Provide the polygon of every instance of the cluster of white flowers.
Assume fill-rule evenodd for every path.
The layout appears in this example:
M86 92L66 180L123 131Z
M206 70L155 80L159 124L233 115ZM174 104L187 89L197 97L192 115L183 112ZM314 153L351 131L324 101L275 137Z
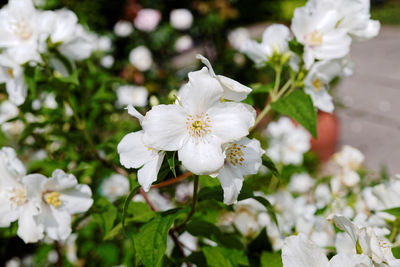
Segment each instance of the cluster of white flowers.
M249 39L237 48L246 54L259 66L265 65L275 56L291 57L290 62L291 68L297 72L300 67L300 63L304 63L304 67L308 73L304 81L304 90L312 99L316 107L323 111L332 112L334 108L332 98L328 92L328 86L332 79L339 76L347 76L352 74L352 64L348 56L352 42L366 40L374 37L378 34L380 27L379 21L370 20L370 3L366 0L341 0L337 1L327 0L309 0L306 6L295 9L291 29L296 40L305 47L302 60L295 54L290 53L288 44L293 38L288 27L278 24L271 25L264 31L261 44Z
M261 156L264 152L261 148L259 141L246 138L255 121L255 111L251 106L239 102L247 97L251 89L227 77L215 74L208 60L203 57L198 56L207 66L200 70L189 73L189 82L182 87L179 93L175 104L155 106L144 116L137 112L132 106L128 106L128 113L140 120L143 130L129 134L123 138L118 146L121 164L128 168L140 168L138 172L138 179L144 190L148 191L152 183L157 180L157 175L165 155L164 151L177 151L178 157L184 168L197 175L210 175L218 177L224 190L224 201L229 204L235 202L242 186L243 176L256 173L261 165ZM222 99L231 100L222 102Z
M48 178L40 174L32 174L26 175L26 171L22 162L17 158L16 153L12 148L7 147L3 147L0 152L0 227L9 227L12 222L18 221L18 236L22 238L25 243L37 242L44 238L44 233L50 238L54 240L66 240L71 233L71 226L72 214L83 213L87 211L91 206L93 202L91 188L87 185L78 184L77 180L73 175L64 173L63 171L58 169L53 172L52 177Z
M0 55L0 82L5 83L10 101L17 105L21 105L25 100L27 92L27 87L24 80L24 69L23 65L27 63L34 64L38 64L42 63L42 54L46 53L48 48L53 49L57 49L60 54L72 61L85 59L89 57L93 50L97 49L97 36L87 32L82 25L78 24L78 20L76 16L72 11L65 9L54 11L42 11L35 8L31 0L12 0L0 10L0 47L2 51ZM59 73L64 74L68 73L67 68L60 60L54 57L49 59L51 66L56 69Z

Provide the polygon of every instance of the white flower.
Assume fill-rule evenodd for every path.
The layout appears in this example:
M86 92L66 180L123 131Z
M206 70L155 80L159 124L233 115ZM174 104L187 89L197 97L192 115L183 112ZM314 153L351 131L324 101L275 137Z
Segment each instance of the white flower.
M147 105L148 101L148 91L146 88L142 86L138 86L124 85L125 86L120 86L117 90L117 104L120 106L132 105L138 107L143 107Z
M259 66L264 65L269 59L272 55L277 54L283 54L289 51L288 44L289 39L290 41L290 32L288 28L284 25L278 24L273 24L264 31L261 44L253 40L249 40L241 47L241 51L247 55L251 59Z
M97 51L104 51L102 52L110 51L112 47L112 40L107 36L101 36L97 38L96 45L95 47Z
M161 19L161 14L159 10L145 8L140 10L139 11L135 19L134 20L134 26L138 29L142 31L149 32L153 31L157 26Z
M208 59L203 56L199 54L195 57L201 60L203 64L205 64L209 70L210 75L218 80L223 89L223 94L222 96L224 99L236 101L238 102L244 100L252 90L252 89L232 79L225 76L220 75L216 75Z
M315 181L309 174L305 173L300 173L302 174L297 174L293 175L290 179L290 184L289 182L288 188L291 192L300 193L305 193L307 192L314 186L315 182Z
M129 185L129 181L125 176L118 174L113 174L102 183L101 188L101 194L109 199L110 202L114 202L116 200L120 197L129 194L130 189Z
M190 35L184 35L180 37L176 40L174 47L176 51L180 53L185 51L188 50L193 47L193 41Z
M221 148L222 144L241 139L249 133L249 128L255 123L255 112L253 108L245 104L232 102L220 102L224 92L219 81L210 75L208 70L205 66L202 70L189 73L189 82L182 87L178 98L180 104L164 105L159 105L152 108L146 115L142 123L144 131L144 142L151 147L161 150L172 151L178 151L178 158L186 169L198 175L215 173L224 165L224 156Z
M171 11L170 16L170 22L173 27L179 30L186 30L190 28L192 24L193 20L193 16L191 12L187 9L182 8L180 9L175 9Z
M304 54L303 58L307 69L311 67L312 63L317 59L321 60L339 58L346 56L349 52L351 43L351 39L345 30L336 27L340 18L338 12L334 10L321 10L316 11L306 6L306 7L297 8L294 13L294 16L292 20L292 30L298 41L304 45Z
M79 184L76 178L71 174L67 174L58 169L53 172L51 179L39 174L33 174L25 176L22 180L27 189L27 196L30 201L34 201L40 205L40 212L34 220L44 226L44 230L48 237L54 240L66 240L71 233L71 226L72 214L82 213L87 211L91 206L93 202L91 188L87 185Z
M52 15L52 11L39 11L35 9L31 0L10 0L9 3L0 10L0 48L7 48L9 53L13 55L13 60L18 63L22 64L32 60L36 61L40 61L39 48L40 50L40 41L44 41L48 34L48 26Z
M12 55L8 53L3 52L0 56L0 83L6 83L6 90L8 94L10 101L16 105L20 105L24 103L26 97L27 91L27 86L25 83L23 69L19 64L15 63L12 59Z
M19 111L16 105L11 102L7 100L0 103L0 124L2 124L8 120L13 118L17 116L19 113Z
M310 149L310 134L304 129L300 126L295 126L289 118L283 117L279 121L270 123L267 128L267 132L270 138L269 147L266 151L266 153L273 161L277 162L281 162L285 164L301 164L303 160L303 154Z
M318 10L325 10L329 9L337 11L339 17L339 21L337 25L338 28L343 29L347 32L356 40L366 40L374 37L378 34L380 29L380 25L379 21L373 20L370 19L370 1L366 0L339 0L335 1L325 0L311 0L307 5L314 9L318 12Z
M107 55L103 57L102 58L100 62L101 65L105 68L111 68L113 65L115 61L114 57L111 55Z
M264 216L266 213L266 208L257 201L253 199L246 199L238 202L235 206L235 211L232 215L231 221L235 227L243 236L248 237L256 237L262 229L263 227L268 226L264 221Z
M147 195L149 199L159 211L166 211L171 209L175 207L171 202L171 200L160 193L158 189L153 189L147 193ZM133 199L134 202L146 202L141 194L136 194L134 198Z
M372 267L373 265L371 261L368 257L364 255L348 254L340 254L336 255L329 260L322 249L318 247L303 234L299 234L298 236L291 236L285 239L284 245L282 249L282 261L284 267L345 267L368 266Z
M332 178L339 180L344 185L348 187L352 187L359 183L360 177L357 171L361 166L364 161L364 155L357 149L347 145L345 145L340 152L336 153L333 157L333 161L340 166L340 170L338 174L337 174Z
M262 164L262 160L261 158L264 153L259 141L255 139L251 140L245 137L238 141L226 144L224 149L225 157L224 166L219 171L217 175L218 178L224 191L224 204L232 204L236 202L242 187L244 176L254 174L256 174Z
M141 71L146 71L150 69L153 63L152 55L150 51L147 47L143 46L139 46L130 51L129 60L131 64Z
M43 238L43 226L36 222L35 217L39 214L40 210L37 204L29 200L29 196L28 189L21 181L26 172L25 168L21 161L17 158L15 151L11 148L7 147L3 147L0 151L0 227L9 227L11 222L18 220L18 229L17 234L26 243L36 242Z
M147 193L149 190L152 183L157 180L157 176L165 155L164 152L155 149L145 144L143 140L144 130L139 131L128 134L122 139L118 145L118 152L120 155L120 163L127 168L140 168L137 175L139 183ZM143 125L143 116L131 106L128 106L128 113L137 118Z
M114 26L114 32L117 36L122 37L126 37L130 35L133 31L133 26L131 22L123 20L119 20Z
M188 182L190 183L180 183L176 186L175 193L175 198L177 202L184 202L192 198L193 194L193 186L194 186L193 182Z
M346 69L346 65L351 63L346 59L335 59L333 60L326 60L320 61L312 65L312 66L304 81L304 90L306 94L310 95L313 101L315 107L323 111L331 113L334 109L333 101L332 98L328 92L328 87L333 78L344 75L344 69Z
M241 27L240 27L233 30L228 33L228 40L231 46L236 49L239 50L240 50L247 41L249 41L250 37L250 33L247 28Z

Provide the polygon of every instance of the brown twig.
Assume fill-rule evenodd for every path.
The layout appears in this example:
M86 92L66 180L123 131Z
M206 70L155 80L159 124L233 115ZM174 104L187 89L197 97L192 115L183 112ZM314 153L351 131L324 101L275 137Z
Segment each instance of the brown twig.
M63 267L64 265L63 261L62 246L60 242L58 241L54 241L54 246L58 257L57 259L56 266L59 267Z
M152 185L151 188L152 189L164 187L181 181L193 175L192 174L191 172L187 172L173 179L170 179L155 185Z

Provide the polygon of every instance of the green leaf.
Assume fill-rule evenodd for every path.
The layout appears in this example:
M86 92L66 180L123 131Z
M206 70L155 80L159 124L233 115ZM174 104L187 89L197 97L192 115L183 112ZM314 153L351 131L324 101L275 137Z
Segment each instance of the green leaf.
M295 120L305 128L317 139L317 132L316 128L317 122L317 114L312 101L310 97L301 90L297 90L285 97L280 99L275 102L271 103L271 108L276 111L284 115L287 115Z
M228 249L223 247L203 247L202 250L205 256L208 266L213 267L236 267L240 265L243 266L249 266L248 260L243 250Z
M397 208L392 208L383 210L383 212L385 212L397 217L400 217L400 207L395 207Z
M295 53L299 55L302 55L304 52L304 45L300 43L296 40L296 38L292 39L294 40L289 41L289 49Z
M138 234L134 238L135 247L138 255L140 258L144 266L149 267L153 267L162 266L162 260L166 250L167 246L167 238L168 232L178 213L174 213L164 217L158 216L154 218L146 224L142 226Z
M282 267L283 265L281 257L281 255L277 253L265 252L261 255L261 267Z
M115 206L107 200L103 198L101 198L96 201L96 206L98 206L99 210L100 211L94 214L93 215L93 221L97 223L101 226L103 232L103 236L106 236L109 231L113 228L114 222L117 217L117 210Z
M172 172L175 178L176 178L175 163L175 157L176 151L172 152L170 152L168 153L167 151L167 159L170 169Z
M218 186L210 187L204 187L200 189L198 196L198 201L201 201L209 199L214 199L218 201L223 201L223 190L221 186L219 184Z
M132 201L132 199L136 194L140 187L140 185L136 185L138 186L134 187L130 193L125 200L123 208L122 221L122 227L124 230L125 226L125 220L127 212L129 206Z
M273 162L268 156L264 155L263 155L262 159L263 165L265 165L272 173L275 177L280 178L280 174L277 168Z
M392 247L392 250L391 248L394 257L397 259L400 259L400 247L398 246L396 247Z
M266 93L270 92L274 89L274 85L273 83L270 83L266 84L255 84L251 86L253 89L251 93L255 94L258 93Z

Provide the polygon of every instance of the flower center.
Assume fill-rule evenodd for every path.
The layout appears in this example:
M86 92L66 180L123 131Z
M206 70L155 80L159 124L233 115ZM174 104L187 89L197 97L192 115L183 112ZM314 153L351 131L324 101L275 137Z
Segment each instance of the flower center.
M14 78L13 68L12 70L12 68L8 68L7 71L8 75L12 78Z
M203 137L211 131L210 120L209 115L202 112L202 113L195 115L196 116L189 115L186 120L186 126L189 133L192 137Z
M27 202L26 190L23 188L13 188L10 193L11 193L10 200L12 203L18 206L20 206Z
M323 41L323 34L317 30L315 30L308 36L307 41L307 43L312 46L314 46L321 45Z
M58 192L54 191L46 195L45 197L45 201L50 205L51 205L56 208L62 205L62 201L60 199L61 194Z
M31 38L32 34L31 28L25 20L19 20L14 26L14 32L23 40L27 40Z
M322 88L324 84L318 77L317 79L316 79L312 81L312 84L317 91L320 91Z
M237 164L242 165L244 160L244 154L242 150L243 148L247 148L246 147L245 145L240 145L234 144L230 146L229 146L227 150L227 158L229 161L233 166L236 166Z

